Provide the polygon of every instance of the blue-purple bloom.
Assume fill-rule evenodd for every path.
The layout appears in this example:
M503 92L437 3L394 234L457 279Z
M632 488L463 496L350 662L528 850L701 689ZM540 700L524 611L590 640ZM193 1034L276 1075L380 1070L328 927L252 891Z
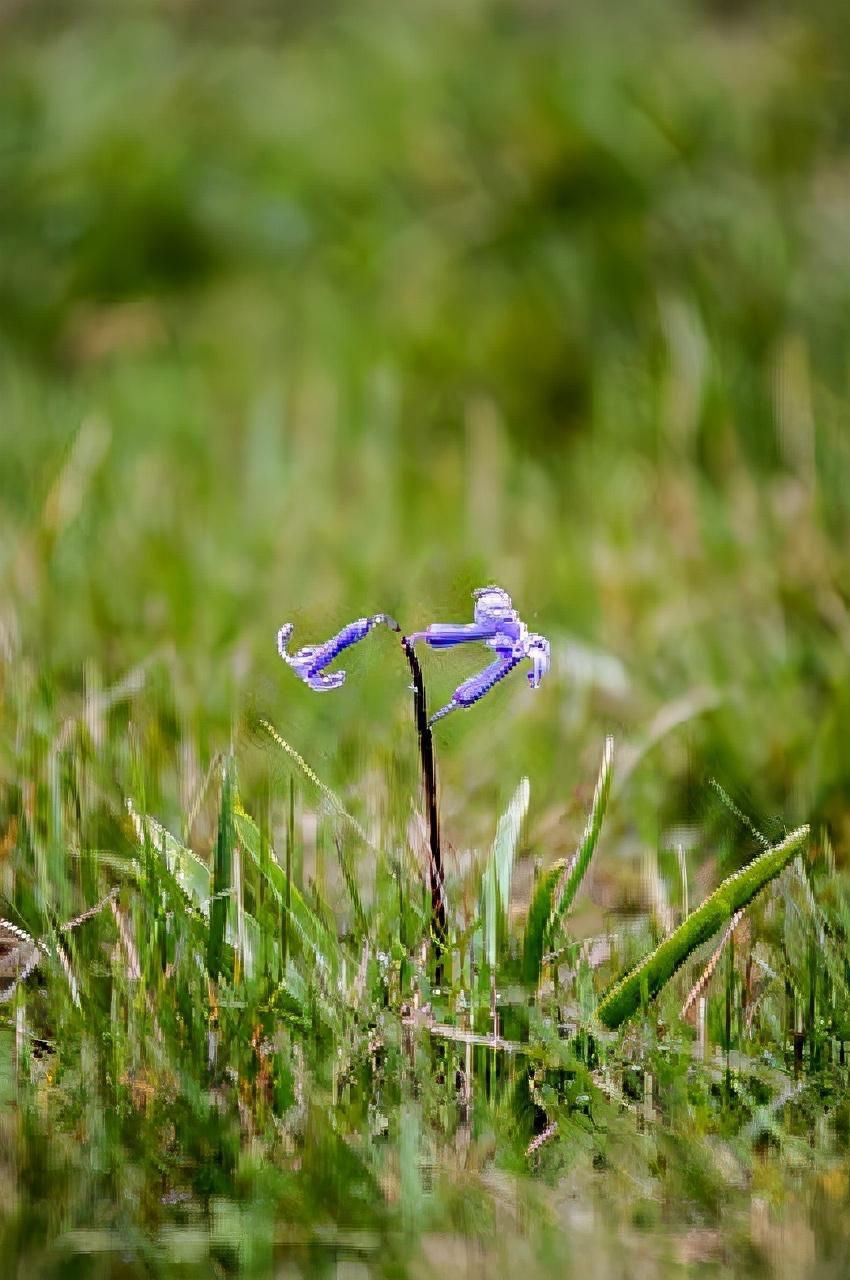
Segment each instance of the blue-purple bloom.
M480 700L494 685L506 676L522 661L530 660L533 667L526 675L532 688L537 688L550 667L550 645L544 636L529 631L513 607L510 596L496 585L478 589L473 593L475 601L472 624L431 624L425 631L412 634L408 639L412 644L422 640L433 648L444 649L471 642L481 642L496 653L496 659L482 671L459 685L450 702L431 717L432 723L459 708L468 707Z
M406 636L407 645L423 642L436 649L445 649L472 642L482 643L494 652L494 661L483 670L460 684L448 704L431 716L431 724L457 709L472 706L523 661L529 660L532 665L526 676L532 688L537 689L550 667L550 645L544 636L529 631L513 607L510 595L494 585L474 591L473 621L467 624L431 623L426 630ZM399 625L388 615L379 613L370 617L362 617L349 624L324 644L305 646L292 655L287 651L293 628L291 623L282 626L278 634L278 650L282 658L312 690L323 691L338 688L345 680L345 671L324 674L325 669L347 648L362 640L373 628L382 623L399 632Z
M397 631L401 630L398 625L389 615L379 613L370 617L362 617L349 624L324 644L304 646L295 653L290 655L287 648L294 627L291 623L283 624L278 633L277 641L279 655L309 687L316 691L326 691L337 688L345 682L346 674L344 670L339 670L328 675L321 674L345 649L360 641L376 626L382 623Z

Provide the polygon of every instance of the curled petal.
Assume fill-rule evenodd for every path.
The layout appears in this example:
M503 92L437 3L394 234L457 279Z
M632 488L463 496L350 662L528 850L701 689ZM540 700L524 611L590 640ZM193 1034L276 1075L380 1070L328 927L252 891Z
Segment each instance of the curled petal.
M319 692L332 690L338 688L345 682L346 674L345 670L340 670L329 675L319 674L308 675L304 677L305 681L312 690Z
M314 691L328 691L339 687L345 682L346 672L341 670L325 675L324 670L346 649L363 639L376 626L383 623L398 631L398 625L389 615L377 614L370 617L362 617L349 624L324 644L304 646L294 654L289 653L288 646L293 630L292 623L283 624L278 633L278 650L281 657L299 677Z

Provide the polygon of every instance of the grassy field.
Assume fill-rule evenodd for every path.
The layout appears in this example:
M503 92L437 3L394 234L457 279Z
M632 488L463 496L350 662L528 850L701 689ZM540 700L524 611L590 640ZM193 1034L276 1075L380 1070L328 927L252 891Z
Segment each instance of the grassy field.
M0 3L0 918L0 1271L11 1277L501 1276L843 1278L850 1238L850 403L850 10L841 2L557 5L546 0L290 3ZM294 645L323 641L355 617L386 610L408 631L470 618L474 587L503 585L530 627L551 639L552 672L534 693L520 672L435 727L448 928L444 956L436 955L411 678L396 636L380 628L345 655L346 684L321 697L294 678L275 652L278 626L294 622ZM421 652L431 710L487 656Z

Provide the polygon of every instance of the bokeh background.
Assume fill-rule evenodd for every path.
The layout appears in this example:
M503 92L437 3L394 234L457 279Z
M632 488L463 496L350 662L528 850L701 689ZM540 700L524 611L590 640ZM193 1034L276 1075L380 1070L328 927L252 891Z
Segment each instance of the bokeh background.
M353 784L373 745L407 755L406 670L384 637L351 656L353 677L338 695L313 699L277 662L274 634L290 618L300 642L322 639L357 614L389 609L409 628L469 615L471 588L493 580L508 588L528 623L552 637L555 673L536 697L519 677L440 731L446 799L473 838L526 770L541 801L561 803L608 728L635 746L633 814L648 833L693 816L706 776L717 775L768 827L812 815L832 820L840 847L847 842L850 446L847 319L850 314L850 24L845 4L506 3L347 4L7 3L0 9L0 561L4 655L61 709L83 694L87 671L107 687L163 660L169 665L170 714L191 727L202 755L220 747L248 706L271 717L334 783ZM439 706L475 657L429 661L432 703Z
M388 609L409 629L469 615L471 588L493 580L508 588L529 624L552 638L554 675L536 697L518 676L439 731L448 832L458 844L489 838L494 811L527 771L541 812L558 816L610 730L629 748L626 811L644 840L699 819L707 780L715 775L771 835L807 817L830 822L840 855L847 848L850 447L847 320L850 313L850 28L846 6L487 3L252 5L3 5L0 92L0 559L4 657L59 717L74 712L89 683L147 685L146 714L160 717L164 755L190 737L201 767L251 716L268 715L332 784L354 792L391 751L414 787L405 668L388 637L376 636L350 657L352 676L341 693L315 698L280 666L273 639L280 621L296 622L296 643L322 639L358 614ZM441 705L476 656L427 659L432 705ZM165 769L161 805L181 822L180 768Z

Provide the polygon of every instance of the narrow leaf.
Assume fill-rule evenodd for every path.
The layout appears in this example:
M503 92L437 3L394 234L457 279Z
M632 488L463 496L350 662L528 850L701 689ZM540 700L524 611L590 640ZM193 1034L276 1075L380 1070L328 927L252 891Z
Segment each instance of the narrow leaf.
M331 810L340 818L350 824L364 843L370 848L374 848L366 832L354 816L349 813L333 790L322 781L308 763L292 745L286 741L270 723L264 719L259 721L274 741L295 763L302 772L325 798Z
M163 854L168 869L182 891L194 906L208 913L211 894L211 878L209 869L196 855L173 836L164 826L151 816L138 813L131 800L127 800L127 808L139 842L143 847L147 842L154 851Z
M318 915L312 910L279 863L272 848L263 863L260 834L256 824L236 800L234 807L234 823L240 843L265 876L268 886L275 897L288 914L288 921L306 953L324 969L335 975L339 967L339 946L337 938L332 935Z
M638 1010L643 999L653 999L693 951L717 932L770 882L804 846L810 831L806 825L789 834L783 841L759 856L738 872L729 877L675 930L643 961L618 979L603 996L597 1010L600 1021L610 1029L615 1029Z
M535 986L539 979L545 953L552 947L555 934L562 920L571 907L597 846L610 792L613 758L613 738L606 737L602 761L587 822L579 846L571 859L558 862L540 878L530 905L525 931L523 955L523 981Z
M488 964L493 968L496 963L498 928L506 929L511 890L512 875L522 822L528 809L530 790L528 778L523 778L498 823L495 839L482 877L482 893L485 923L485 945Z

